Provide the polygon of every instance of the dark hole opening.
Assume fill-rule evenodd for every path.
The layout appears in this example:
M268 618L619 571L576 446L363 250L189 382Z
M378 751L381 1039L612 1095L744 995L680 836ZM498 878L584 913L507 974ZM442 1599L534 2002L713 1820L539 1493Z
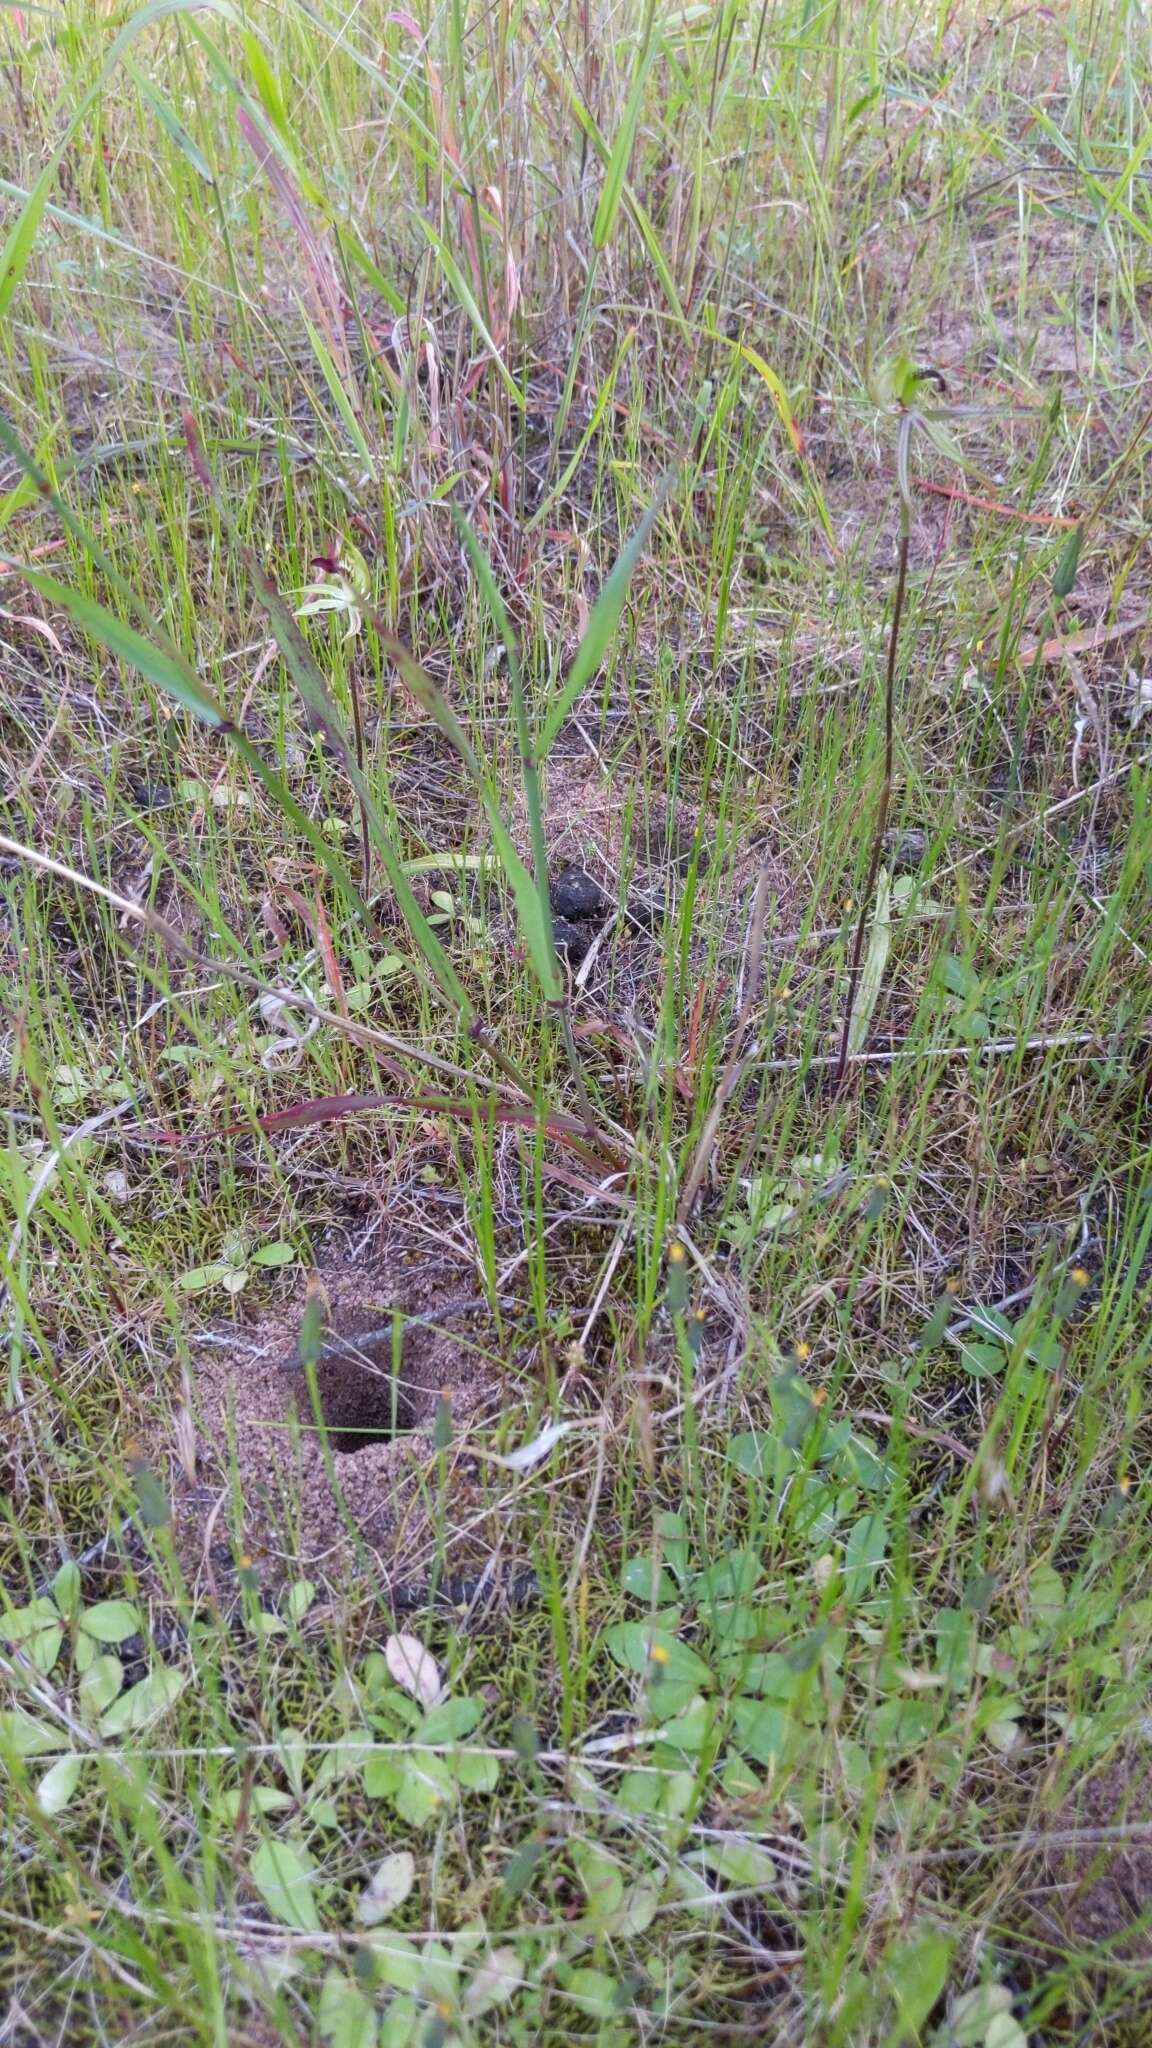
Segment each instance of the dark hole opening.
M316 1367L316 1384L320 1407L333 1450L345 1454L358 1452L371 1445L416 1430L421 1424L417 1398L421 1390L407 1383L403 1360L394 1374L390 1347L361 1346L353 1341L330 1340L322 1351Z

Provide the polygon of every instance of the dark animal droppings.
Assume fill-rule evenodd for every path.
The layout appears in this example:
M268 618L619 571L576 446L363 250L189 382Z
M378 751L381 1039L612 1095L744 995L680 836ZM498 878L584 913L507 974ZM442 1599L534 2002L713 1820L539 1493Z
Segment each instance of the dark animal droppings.
M561 916L555 916L553 920L553 937L558 952L572 965L578 965L587 955L593 943L594 933L589 923L576 924Z
M565 868L552 882L550 888L551 905L559 920L577 922L602 918L608 907L607 898L595 880L579 867L572 865Z

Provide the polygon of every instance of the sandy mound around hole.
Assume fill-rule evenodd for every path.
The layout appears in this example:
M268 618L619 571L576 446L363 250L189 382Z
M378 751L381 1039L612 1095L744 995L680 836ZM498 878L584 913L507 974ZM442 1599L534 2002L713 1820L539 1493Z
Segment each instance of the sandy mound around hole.
M191 1397L196 1453L195 1484L178 1458L171 1428L156 1447L170 1469L178 1548L192 1583L222 1595L234 1584L237 1556L250 1555L262 1582L278 1583L304 1569L332 1583L341 1581L364 1551L392 1584L419 1584L436 1566L442 1578L471 1574L490 1561L500 1541L482 1480L483 1466L467 1449L466 1430L506 1404L508 1385L491 1351L491 1324L472 1273L437 1262L409 1263L398 1257L365 1269L326 1269L320 1276L327 1307L324 1341L314 1375L330 1449L327 1457L298 1348L306 1295L303 1281L288 1306L251 1327L208 1332L191 1344ZM438 1448L434 1434L437 1415L452 1425L447 1447Z

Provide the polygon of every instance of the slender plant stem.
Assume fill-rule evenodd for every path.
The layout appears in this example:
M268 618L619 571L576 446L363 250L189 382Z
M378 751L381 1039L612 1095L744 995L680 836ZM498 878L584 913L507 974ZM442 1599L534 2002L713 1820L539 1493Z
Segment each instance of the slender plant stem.
M901 496L901 525L896 590L889 635L885 684L884 770L868 872L862 896L853 943L842 1032L834 1079L836 1089L843 1087L848 1065L851 1028L861 972L866 928L875 893L891 802L894 772L894 711L895 677L899 634L905 597L910 536L909 506Z
M355 758L362 777L365 772L365 748L363 718L358 684L351 665L348 672L348 679L353 721ZM361 822L362 892L366 901L370 892L371 874L371 838L367 809L362 800L359 805Z

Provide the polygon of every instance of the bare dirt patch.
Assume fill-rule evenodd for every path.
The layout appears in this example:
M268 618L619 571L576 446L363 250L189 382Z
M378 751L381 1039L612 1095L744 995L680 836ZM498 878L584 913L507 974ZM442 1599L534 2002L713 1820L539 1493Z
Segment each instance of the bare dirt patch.
M174 1521L183 1562L194 1584L223 1595L244 1555L254 1559L261 1581L280 1582L305 1568L332 1583L344 1580L358 1559L382 1570L390 1584L412 1585L436 1568L444 1580L477 1572L502 1548L480 1461L468 1450L467 1429L507 1402L507 1382L492 1350L493 1331L472 1273L445 1261L395 1253L367 1267L329 1267L320 1277L326 1304L324 1338L315 1367L316 1415L309 1375L301 1361L304 1284L288 1306L248 1328L211 1331L191 1344L191 1432L184 1421L182 1454L176 1457L179 1426L163 1425L151 1448L171 1471ZM195 1484L189 1477L194 1434Z
M1039 1880L1029 1899L1031 1924L1044 1941L1062 1953L1095 1954L1102 1963L1152 1964L1152 1753L1143 1749L1116 1759L1075 1787L1053 1818L1034 1880Z

